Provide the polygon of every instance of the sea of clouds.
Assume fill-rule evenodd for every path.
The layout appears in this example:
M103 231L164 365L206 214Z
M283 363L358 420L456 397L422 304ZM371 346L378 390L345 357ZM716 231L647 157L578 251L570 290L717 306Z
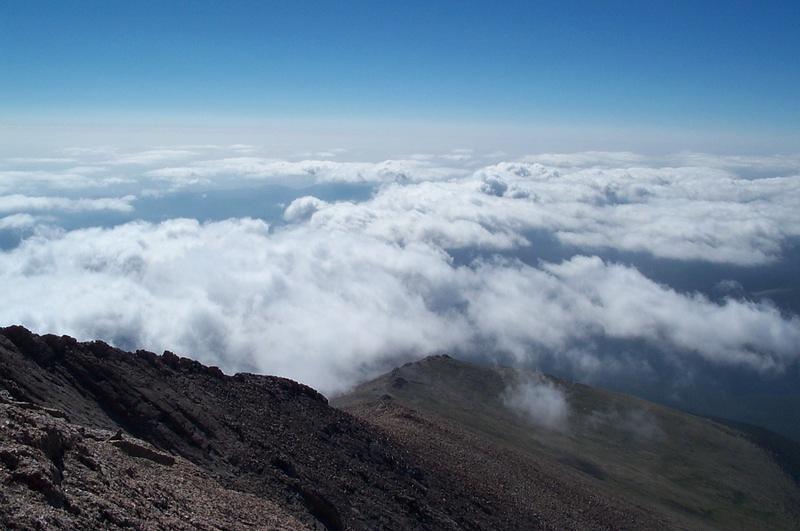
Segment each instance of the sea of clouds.
M376 162L346 160L347 152L338 149L276 160L255 147L194 145L129 152L115 148L69 149L36 158L8 158L0 160L0 325L22 324L39 333L69 334L85 340L101 338L121 347L176 351L231 372L245 370L289 376L331 393L339 391L398 362L438 351L535 367L545 358L570 376L590 381L593 375L652 370L654 355L658 366L734 367L760 378L798 370L800 322L795 305L778 304L799 287L759 271L797 270L792 253L800 238L800 156L727 157L688 153L654 157L628 153L545 154L516 158L464 149L441 154L413 154ZM256 198L234 217L219 215L231 189ZM196 199L188 216L172 208L189 195ZM668 272L688 265L686 279L672 283ZM649 353L641 357L617 346L637 344ZM270 200L270 186L290 190L279 200ZM735 277L758 279L758 295ZM350 195L350 186L368 187L367 195Z

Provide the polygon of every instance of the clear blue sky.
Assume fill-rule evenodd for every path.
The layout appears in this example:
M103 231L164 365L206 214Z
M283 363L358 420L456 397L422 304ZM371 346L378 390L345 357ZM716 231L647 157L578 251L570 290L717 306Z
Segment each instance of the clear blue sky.
M51 114L69 120L123 117L137 114L203 116L210 119L315 118L450 120L683 127L741 128L797 133L800 115L800 1L632 1L628 2L512 1L499 2L361 1L69 1L4 0L0 4L0 121L40 119Z

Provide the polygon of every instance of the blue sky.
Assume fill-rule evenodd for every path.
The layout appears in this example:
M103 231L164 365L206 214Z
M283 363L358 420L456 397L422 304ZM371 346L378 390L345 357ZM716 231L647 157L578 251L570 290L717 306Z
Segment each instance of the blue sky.
M51 2L10 0L0 5L0 121L19 123L54 120L61 123L147 119L232 123L276 119L388 120L593 126L756 131L776 135L797 133L800 120L800 4L796 2L374 2L193 2L97 1Z

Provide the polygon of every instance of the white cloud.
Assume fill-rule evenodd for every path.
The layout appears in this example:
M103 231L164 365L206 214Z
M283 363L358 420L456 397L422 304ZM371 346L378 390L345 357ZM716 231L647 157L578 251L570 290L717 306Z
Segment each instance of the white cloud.
M289 376L329 391L342 389L390 357L448 350L507 352L529 362L545 351L567 358L575 356L575 344L589 345L594 337L644 340L663 350L666 356L700 357L713 363L746 366L758 371L779 370L797 359L800 340L800 319L785 317L769 305L729 300L718 304L697 295L683 295L649 280L635 269L588 257L534 267L514 261L496 259L456 267L448 254L431 240L407 239L403 244L368 232L317 227L312 221L338 204L319 211L309 223L300 223L271 233L262 221L242 219L203 224L190 220L173 220L157 224L135 222L113 228L36 234L14 249L0 254L0 287L4 293L0 324L20 323L40 331L71 334L83 339L103 338L122 346L177 350L231 371L244 369Z
M473 157L473 150L468 148L461 148L457 149L454 149L447 153L439 157L445 160L463 162L471 160Z
M540 375L533 375L511 386L505 391L502 398L506 406L521 415L534 424L559 431L567 430L570 411L567 398L564 392L551 381Z
M128 212L134 211L131 203L135 200L135 196L127 196L119 198L101 198L89 199L85 198L73 199L58 197L40 196L36 197L19 194L0 196L0 214L12 212L55 211L70 212L101 211L105 210L109 211Z
M258 147L248 144L231 144L226 148L237 153L246 154L250 154L258 151Z
M558 170L537 164L503 163L478 171L474 177L384 187L374 199L355 205L333 205L312 220L317 225L362 231L401 242L409 239L431 241L449 248L476 246L488 249L509 249L527 245L526 233L536 230L548 231L565 244L589 251L607 248L647 253L657 257L750 265L778 260L785 241L800 235L800 177L778 177L754 180L738 178L722 170L673 169L595 170L563 174Z
M285 209L283 218L287 221L293 222L304 221L311 217L314 213L328 205L328 203L312 196L303 196L291 202L289 206Z
M0 217L0 230L16 230L30 228L37 224L37 218L29 214L13 214L8 216Z
M105 161L104 164L111 165L151 165L168 161L192 158L199 154L195 151L180 149L154 149L137 152L127 153L124 154L114 153L113 157Z
M102 186L102 182L93 176L90 169L82 167L76 167L62 170L0 170L0 193L13 193L26 192L38 194L43 190L52 190L77 189Z
M688 167L697 168L711 168L758 174L800 174L800 154L750 155L718 155L706 153L682 152L659 156L650 156L629 152L586 151L571 153L544 153L525 157L521 160L530 163L538 163L549 166L568 169L595 168L623 169L635 167L668 168Z
M602 249L633 251L670 259L756 266L779 259L786 244L800 236L800 167L794 157L720 157L680 154L659 160L630 153L545 155L473 169L438 164L442 156L375 162L291 161L253 156L253 146L186 146L125 153L113 148L70 152L63 168L0 170L0 215L0 229L29 229L41 221L31 213L107 210L130 212L133 196L96 199L98 190L127 187L168 195L173 186L251 186L268 182L295 184L370 182L377 184L374 196L362 202L327 202L309 195L293 200L283 213L288 226L270 229L264 222L245 218L204 224L184 219L72 231L38 229L14 249L0 253L0 324L22 323L42 332L70 333L84 339L103 338L124 346L179 350L231 370L247 369L290 376L327 390L343 389L390 357L449 350L498 352L529 362L546 353L579 370L594 371L621 361L592 350L596 338L649 344L669 362L690 359L766 372L781 370L799 357L800 320L768 305L729 298L717 303L700 295L681 293L651 280L636 269L590 256ZM537 230L576 248L578 256L560 263L525 263L495 255L513 256L532 245ZM470 251L475 261L454 260L456 250ZM62 197L74 188L95 198ZM172 156L186 159L174 167L161 164ZM456 151L457 158L477 160L470 151ZM144 164L134 172L125 165Z
M102 156L103 157L111 156L119 151L118 147L106 145L104 146L85 147L77 146L63 148L59 150L59 153L71 157L81 157L81 158Z
M699 295L683 295L648 279L634 268L605 263L598 257L579 257L557 264L545 264L539 269L516 263L489 263L477 268L471 280L479 282L460 287L469 303L467 312L471 322L478 323L485 336L493 339L497 349L514 353L520 360L530 357L532 346L538 346L540 351L569 353L575 345L589 345L594 337L643 340L666 351L697 355L714 363L746 365L758 370L779 370L799 357L796 346L800 340L800 319L784 317L770 305L728 300L718 305Z
M266 224L253 220L234 220L204 225L188 220L176 220L157 225L134 223L108 230L96 229L30 238L21 247L2 255L0 281L8 297L0 321L24 323L38 330L64 331L85 338L95 337L156 349L176 349L232 370L246 368L288 375L329 389L352 383L360 365L400 352L426 353L429 345L451 346L469 332L457 322L464 319L438 316L427 306L419 291L405 285L416 268L429 274L447 266L437 251L425 247L401 250L378 241L342 235L335 239L302 229L269 236Z
M289 180L309 184L321 182L416 182L430 180L438 180L466 174L466 170L440 167L418 160L388 160L376 163L358 162L339 162L328 160L314 160L292 161L254 157L233 157L229 158L199 161L191 165L170 167L148 171L146 175L153 178L179 181L199 182L231 176L253 180Z
M509 203L504 210L504 222L552 231L562 242L582 248L611 248L649 253L658 257L735 263L743 265L768 262L778 257L783 243L789 238L800 236L800 214L794 205L800 204L800 175L746 180L726 171L709 168L662 168L594 169L565 172L533 163L502 163L478 172L486 178L500 179L529 195L528 203L522 207Z
M588 151L576 153L553 153L528 156L523 159L526 162L538 163L550 166L572 168L597 167L608 167L617 168L643 164L647 159L643 156L635 153L625 152Z
M77 159L65 157L10 157L2 160L3 162L12 164L31 165L52 164L71 164L76 162Z
M455 160L423 156L377 162L349 162L326 160L289 160L252 156L253 145L168 147L127 153L114 148L67 151L74 161L62 168L35 169L25 166L0 169L0 193L56 197L79 190L106 195L109 188L139 195L163 196L178 189L245 188L266 183L286 184L297 187L322 183L371 183L385 186L376 198L357 207L332 208L313 220L318 226L325 223L344 229L348 226L400 242L410 239L432 239L443 246L462 247L477 245L485 249L511 249L527 245L530 231L543 231L586 254L611 249L673 259L747 265L762 264L778 260L787 242L800 236L800 156L721 156L686 153L657 157L624 152L591 152L567 154L543 154L475 169L471 150L452 150ZM182 159L179 165L164 164L171 159ZM134 163L147 166L136 171Z

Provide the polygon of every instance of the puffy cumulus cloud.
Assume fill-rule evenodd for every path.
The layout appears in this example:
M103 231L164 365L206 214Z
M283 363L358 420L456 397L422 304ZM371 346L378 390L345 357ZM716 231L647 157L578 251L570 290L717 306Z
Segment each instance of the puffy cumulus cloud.
M502 396L505 405L534 424L559 431L567 430L570 411L566 394L551 381L540 375L534 375L509 387Z
M663 258L725 262L744 265L768 262L777 258L785 241L800 234L800 214L794 206L800 199L800 175L755 179L743 179L725 170L709 168L651 168L558 170L535 163L501 163L480 171L486 176L499 179L528 193L529 208L520 215L518 209L506 208L506 220L525 226L552 231L562 242L581 248L608 248L644 252Z
M504 180L491 176L486 176L483 180L480 190L487 194L502 197L508 189L508 186Z
M434 237L397 239L390 231L359 230L315 221L332 210L347 207L336 203L318 211L309 221L273 230L260 220L238 219L203 224L193 220L177 219L156 224L135 222L115 227L37 233L0 256L0 286L4 294L0 324L20 323L39 331L71 334L83 339L103 338L123 347L177 350L230 371L247 370L287 375L328 391L342 390L371 371L384 369L398 357L418 356L431 351L504 352L529 362L545 351L584 367L594 338L634 339L654 344L666 356L701 357L711 363L748 367L758 371L776 371L797 360L800 338L800 319L783 316L770 305L731 300L716 303L698 295L684 295L651 281L635 269L586 256L538 267L496 257L458 266Z
M476 248L493 250L512 249L527 244L525 238L508 218L508 212L502 212L503 199L477 192L475 183L460 181L426 182L415 185L393 185L383 188L373 199L355 204L344 202L335 203L316 213L309 223L318 230L333 230L365 234L401 245L413 242L421 242L447 249L464 248Z
M577 308L581 317L574 322L580 329L589 330L599 326L605 336L623 339L636 338L648 340L655 346L667 344L679 350L698 353L713 362L747 364L759 369L781 368L798 357L796 346L800 340L800 321L797 317L783 318L778 310L771 306L744 301L727 300L721 305L712 303L702 295L684 295L651 281L634 268L605 263L597 257L577 257L559 264L545 264L543 269L556 277L568 292L581 294L574 301L561 305L565 310L571 306ZM560 298L568 302L570 298L565 294Z
M292 201L286 209L285 209L283 217L286 221L293 222L304 221L311 217L315 212L328 205L328 203L313 196L303 196Z
M586 251L609 249L647 253L656 257L749 265L765 263L778 259L785 242L800 235L800 176L747 179L739 178L723 170L688 168L591 169L568 172L536 163L500 163L480 170L471 177L384 187L372 200L355 205L334 205L313 218L316 225L361 231L397 240L430 240L449 248L476 246L486 249L509 249L526 245L529 231L544 231L552 234L564 244Z
M399 357L447 350L515 358L527 364L552 355L579 374L643 362L609 354L599 344L618 341L642 345L666 363L698 362L774 373L799 360L800 320L765 303L749 302L734 285L720 285L713 300L658 284L635 268L591 256L604 248L645 253L660 258L755 266L779 259L786 245L800 234L800 166L793 157L725 158L684 154L658 159L627 153L547 155L477 167L475 153L455 150L452 157L419 157L373 163L324 160L291 161L261 157L253 146L197 146L131 152L109 149L67 151L69 160L48 162L46 170L30 168L38 163L5 160L0 170L0 229L22 234L13 248L0 253L0 324L20 323L42 332L68 333L84 339L103 338L123 347L178 350L229 370L250 370L288 375L330 392L341 389ZM244 218L208 223L184 219L67 231L39 223L49 212L130 211L133 197L96 198L106 187L157 190L188 186L229 188L273 181L287 184L377 182L373 196L358 202L330 201L307 195L293 200L283 211L286 226L270 227L261 220ZM535 248L537 232L547 233L568 248L568 260L550 263L511 259ZM93 199L68 197L72 188Z
M47 196L28 196L20 194L0 196L0 214L12 212L55 211L66 212L107 211L130 212L134 209L132 203L136 197L131 195L118 198L99 198L89 199L85 198L75 199Z
M800 318L787 318L771 305L731 300L717 304L700 295L685 295L651 281L634 268L606 262L597 257L578 256L558 264L544 264L538 269L516 262L495 262L478 265L470 280L479 284L466 283L461 287L469 303L466 310L471 322L478 323L484 336L492 340L493 349L514 353L521 361L529 357L533 346L541 352L560 352L573 357L575 347L590 345L593 338L601 337L624 340L643 340L672 354L698 355L713 363L740 364L759 370L780 370L799 356L796 346L800 340ZM587 365L587 360L579 358L573 360L576 366Z
M231 370L247 369L289 375L328 390L354 382L361 368L383 356L427 352L431 346L451 347L471 334L462 316L438 314L423 297L435 289L429 284L449 272L449 264L438 250L422 246L402 249L384 242L342 234L335 237L302 228L270 235L264 222L246 219L204 224L189 220L174 220L159 224L133 223L110 229L92 229L31 238L14 250L2 255L0 284L7 296L0 322L21 322L37 329L75 334L82 338L101 337L120 345L179 350Z

